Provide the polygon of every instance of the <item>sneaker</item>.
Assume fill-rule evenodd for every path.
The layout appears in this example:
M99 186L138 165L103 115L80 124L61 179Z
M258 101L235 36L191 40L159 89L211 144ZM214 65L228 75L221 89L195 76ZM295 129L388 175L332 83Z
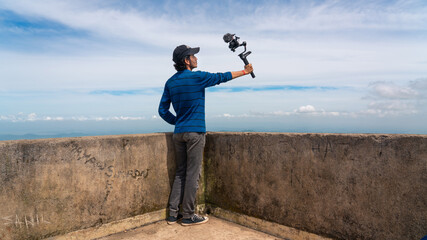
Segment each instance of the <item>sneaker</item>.
M171 224L175 224L176 223L183 218L183 215L179 214L178 213L177 217L171 216L169 216L166 220L169 225Z
M196 225L205 223L209 220L208 217L205 217L199 216L195 214L191 218L183 219L181 223L181 225L186 226Z

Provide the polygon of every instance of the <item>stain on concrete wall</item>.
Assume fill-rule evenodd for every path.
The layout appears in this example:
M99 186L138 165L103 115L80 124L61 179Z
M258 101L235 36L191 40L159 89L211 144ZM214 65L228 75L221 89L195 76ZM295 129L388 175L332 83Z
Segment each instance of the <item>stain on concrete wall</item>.
M207 143L205 155L206 193L206 202L230 210L310 232L339 239L419 239L427 233L427 136L421 135L301 134L237 133L212 133L207 135Z

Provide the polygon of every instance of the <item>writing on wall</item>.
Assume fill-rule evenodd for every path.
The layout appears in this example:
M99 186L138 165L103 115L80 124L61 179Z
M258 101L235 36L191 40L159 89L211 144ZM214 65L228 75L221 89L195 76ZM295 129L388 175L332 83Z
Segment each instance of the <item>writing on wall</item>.
M16 214L15 216L11 215L11 216L2 217L1 220L2 221L4 226L13 226L17 228L27 228L35 227L42 224L50 224L50 222L46 220L44 216L42 215L34 214L36 215L29 215L19 216Z
M83 160L85 164L91 165L92 166L102 171L103 170L107 167L107 166L106 162L101 161L97 160L97 158L91 154L86 152L83 148L76 143L74 142L71 143L72 147L71 151L75 153L77 153L78 158L77 159L78 161Z
M102 213L109 197L113 191L116 184L117 186L117 182L126 181L128 179L139 180L147 178L149 174L150 168L139 168L125 169L123 170L113 164L117 161L114 159L108 159L110 160L103 159L99 159L95 156L82 147L76 142L71 142L71 152L77 155L77 161L82 161L88 167L94 171L100 171L104 173L107 178L104 187L105 192L104 199L100 206ZM122 144L124 151L129 150L129 140L123 140Z
M83 148L76 143L72 141L72 152L77 153L78 156L77 161L83 160L85 164L99 170L104 171L106 176L110 178L123 178L130 177L136 179L147 178L150 169L133 169L121 170L117 170L115 166L106 164L109 161L101 161L91 154L86 152Z
M115 166L109 166L105 172L105 174L107 177L114 178L123 178L130 177L136 179L146 178L148 175L149 169L137 170L139 169L121 170L117 170L113 167Z

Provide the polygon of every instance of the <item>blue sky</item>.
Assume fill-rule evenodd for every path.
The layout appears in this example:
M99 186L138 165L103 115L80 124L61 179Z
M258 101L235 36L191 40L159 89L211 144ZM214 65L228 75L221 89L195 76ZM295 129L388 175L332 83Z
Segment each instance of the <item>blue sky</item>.
M253 52L248 58L255 68L256 79L246 76L207 90L206 116L208 131L258 131L416 133L427 134L427 104L427 2L423 0L413 1L148 1L84 1L47 1L0 0L0 134L48 134L76 132L88 134L110 134L169 131L174 129L158 117L157 108L165 81L175 72L171 58L173 49L180 44L200 47L198 70L220 72L240 70L243 64L236 54L229 50L221 38L226 32L235 33L248 43L248 49Z

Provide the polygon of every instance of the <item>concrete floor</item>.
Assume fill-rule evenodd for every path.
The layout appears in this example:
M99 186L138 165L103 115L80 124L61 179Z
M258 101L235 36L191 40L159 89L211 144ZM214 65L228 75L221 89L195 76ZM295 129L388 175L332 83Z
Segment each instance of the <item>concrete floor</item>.
M209 221L204 224L184 227L179 224L168 225L166 221L162 221L132 230L115 234L107 237L99 238L98 240L120 240L124 239L129 240L152 239L166 240L167 239L196 239L203 240L201 239L217 240L226 239L241 240L264 239L281 239L276 237L250 229L237 224L209 216Z

